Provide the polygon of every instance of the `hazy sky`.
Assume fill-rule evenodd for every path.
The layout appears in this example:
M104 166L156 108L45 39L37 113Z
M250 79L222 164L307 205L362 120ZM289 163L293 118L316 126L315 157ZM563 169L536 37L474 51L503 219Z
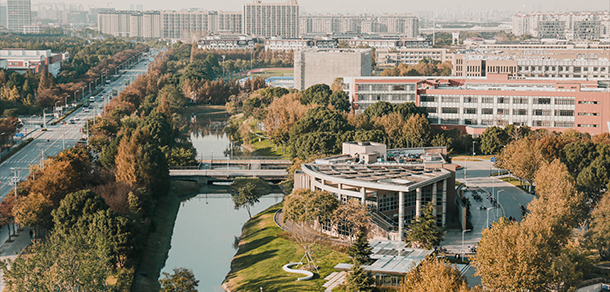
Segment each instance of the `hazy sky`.
M319 13L333 12L356 13L366 12L375 13L399 13L438 9L440 11L456 10L460 11L471 10L485 10L492 9L528 12L535 11L590 11L609 10L610 0L505 0L501 1L495 0L446 0L424 1L401 0L302 0L299 2L302 12ZM131 4L144 4L144 9L157 10L177 10L189 8L202 8L210 10L240 11L244 3L251 3L252 0L133 0L90 0L40 1L34 0L33 3L42 2L66 2L80 3L86 6L92 5L96 7L113 7L117 9L128 9ZM282 0L262 0L266 2L285 2Z

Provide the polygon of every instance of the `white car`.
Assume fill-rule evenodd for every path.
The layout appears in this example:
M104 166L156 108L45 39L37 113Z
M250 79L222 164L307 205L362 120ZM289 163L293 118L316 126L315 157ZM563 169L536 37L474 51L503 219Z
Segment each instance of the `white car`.
M79 117L75 117L74 120L79 121L81 119Z
M84 108L83 111L85 112L89 112L90 111L89 108Z

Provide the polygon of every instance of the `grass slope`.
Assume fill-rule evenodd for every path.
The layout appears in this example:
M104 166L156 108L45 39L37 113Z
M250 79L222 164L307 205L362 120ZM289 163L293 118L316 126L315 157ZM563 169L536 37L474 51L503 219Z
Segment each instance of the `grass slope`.
M224 281L231 291L260 291L261 286L264 291L323 291L324 277L335 271L334 266L341 262L348 262L348 255L325 248L321 249L313 255L320 269L320 274L315 273L314 279L307 281L296 281L301 275L284 272L281 267L290 262L295 262L300 260L304 253L296 244L287 239L287 234L274 224L273 217L275 212L281 207L281 202L258 214L244 225L239 249L231 264L231 270Z

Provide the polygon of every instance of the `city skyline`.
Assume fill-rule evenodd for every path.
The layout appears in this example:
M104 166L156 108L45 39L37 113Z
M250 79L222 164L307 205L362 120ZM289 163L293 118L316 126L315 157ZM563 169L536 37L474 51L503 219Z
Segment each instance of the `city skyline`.
M553 1L532 0L534 1L520 0L513 1L509 7L505 3L480 0L457 1L439 0L435 4L436 11L442 12L451 11L456 11L460 12L474 10L478 11L491 10L523 12L540 11L592 11L609 10L610 2L606 0L596 0L586 1L582 0L572 1L565 0ZM407 5L400 5L404 3L394 0L366 1L362 0L346 1L300 0L299 4L301 13L404 13L433 10L425 3L411 3ZM120 10L129 9L140 4L146 10L179 10L193 8L229 11L241 11L244 4L253 2L250 0L234 0L218 2L214 1L177 0L170 2L157 0L142 1L138 0L129 0L120 2L93 0L83 0L77 2L87 7L112 8ZM274 1L263 1L263 3L282 3L286 1L276 0ZM32 4L47 3L52 1L33 1Z

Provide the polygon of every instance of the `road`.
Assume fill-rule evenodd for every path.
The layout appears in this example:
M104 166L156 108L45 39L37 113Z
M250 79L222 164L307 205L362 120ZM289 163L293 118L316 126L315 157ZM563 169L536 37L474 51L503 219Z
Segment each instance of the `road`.
M119 92L126 87L125 80L129 80L130 85L139 75L146 73L150 60L144 57L140 62L136 64L133 68L128 70L118 79L105 86L103 92L95 96L95 102L91 102L88 109L83 108L79 108L66 119L66 125L59 123L53 126L48 123L49 119L47 116L47 131L44 132L39 128L32 131L32 124L37 125L41 124L41 118L32 119L28 118L22 119L25 124L25 128L30 134L27 136L35 138L33 141L0 165L0 198L4 198L14 187L13 183L15 175L18 181L25 179L30 173L29 169L31 165L39 165L43 157L51 156L55 155L65 148L73 147L79 139L84 138L86 132L83 128L86 120L91 119L96 115L101 114L104 105L109 103L113 88ZM158 52L151 50L151 54L154 58Z

